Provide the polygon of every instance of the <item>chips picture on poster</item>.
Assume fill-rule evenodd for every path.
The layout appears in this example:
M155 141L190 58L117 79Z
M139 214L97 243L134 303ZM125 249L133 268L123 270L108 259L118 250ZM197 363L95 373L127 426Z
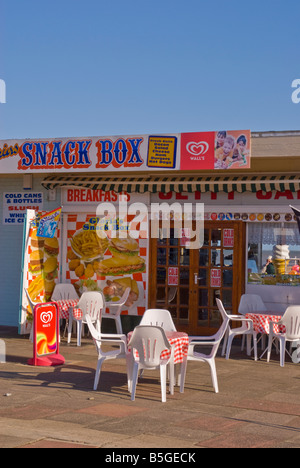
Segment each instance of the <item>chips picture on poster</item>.
M130 314L142 314L145 309L146 269L147 249L147 239L142 238L132 239L129 235L124 238L110 237L110 231L106 231L108 235L104 237L97 234L97 227L101 226L100 219L92 215L80 214L69 214L67 221L67 253L66 276L68 281L72 282L79 295L86 291L99 291L103 293L106 302L118 303L128 287L130 291L122 313L130 312ZM123 224L123 220L116 219L113 223L120 228Z

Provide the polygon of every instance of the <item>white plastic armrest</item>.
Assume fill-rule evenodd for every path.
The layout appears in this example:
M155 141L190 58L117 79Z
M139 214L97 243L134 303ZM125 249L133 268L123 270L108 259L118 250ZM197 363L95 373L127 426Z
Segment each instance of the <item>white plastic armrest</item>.
M202 340L204 341L198 339L198 340L196 339L189 341L189 346L198 346L215 345L216 343L216 341L208 341Z
M117 342L122 341L127 342L127 338L126 335L122 334L105 334L101 333L98 338L100 340L106 341Z
M269 329L270 335L271 336L275 336L278 334L274 332L274 325L278 325L278 326L282 325L279 320L279 322L270 321L269 323L270 331Z

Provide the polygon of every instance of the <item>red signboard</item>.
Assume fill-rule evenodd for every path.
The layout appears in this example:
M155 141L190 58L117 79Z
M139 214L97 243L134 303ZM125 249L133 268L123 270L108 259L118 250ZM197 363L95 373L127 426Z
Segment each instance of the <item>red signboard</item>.
M227 248L233 248L234 246L234 230L232 229L224 229L223 234L223 246Z
M28 361L29 365L42 366L54 366L63 364L65 361L63 357L59 354L59 319L58 308L55 303L41 303L36 305L34 310L33 339L33 358Z
M177 267L169 267L168 272L168 285L176 286L178 285L178 281L179 271Z
M197 133L183 133L181 136L181 170L213 169L214 169L214 146L215 132L199 132Z
M221 286L221 270L219 269L211 269L211 278L210 285L211 287L215 287L220 288Z

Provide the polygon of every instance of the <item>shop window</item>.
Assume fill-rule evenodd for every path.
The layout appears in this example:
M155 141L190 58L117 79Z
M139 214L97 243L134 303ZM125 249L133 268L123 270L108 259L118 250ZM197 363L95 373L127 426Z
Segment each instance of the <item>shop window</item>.
M287 284L296 286L300 285L300 236L298 226L294 223L254 223L248 225L248 283L254 284L279 285Z

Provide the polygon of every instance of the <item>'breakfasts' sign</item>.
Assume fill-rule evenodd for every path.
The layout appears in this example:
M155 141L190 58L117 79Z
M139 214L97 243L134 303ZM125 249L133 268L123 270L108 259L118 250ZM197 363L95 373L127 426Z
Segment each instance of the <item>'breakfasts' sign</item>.
M183 133L160 135L142 135L103 137L47 139L39 140L14 140L0 141L0 169L2 174L15 173L36 173L80 171L88 172L119 171L139 171L206 170L233 169L242 167L246 169L250 167L250 145L251 135L249 129L240 131L226 131Z

